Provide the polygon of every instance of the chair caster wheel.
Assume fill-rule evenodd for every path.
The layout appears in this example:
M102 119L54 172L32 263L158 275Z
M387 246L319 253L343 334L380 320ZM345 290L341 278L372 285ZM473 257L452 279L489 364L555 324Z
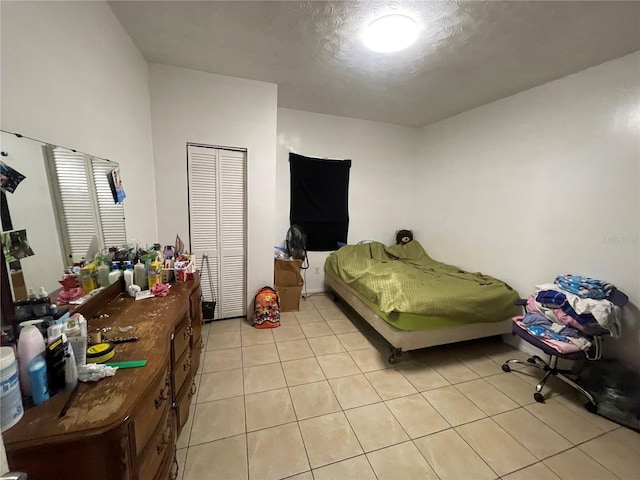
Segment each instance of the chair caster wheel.
M527 362L533 364L537 363L536 362L536 358L535 357L531 357L527 359Z
M506 363L501 366L501 367L503 371L508 373L511 372L511 367L507 364Z
M394 356L393 354L389 356L388 361L390 364L394 364L396 360L395 354Z
M539 392L535 392L533 396L534 396L535 401L540 403L544 403L545 400L543 395Z
M590 401L585 404L585 408L590 412L596 414L597 412L597 405L596 405Z

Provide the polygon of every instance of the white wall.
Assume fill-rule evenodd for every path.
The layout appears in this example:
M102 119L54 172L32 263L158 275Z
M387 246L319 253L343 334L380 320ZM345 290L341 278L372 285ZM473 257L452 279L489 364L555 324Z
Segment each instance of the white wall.
M126 227L128 236L142 242L154 242L157 234L148 83L146 62L105 2L45 2L1 2L1 95L0 124L2 129L17 132L50 143L60 145L119 162L127 198L125 202Z
M186 144L190 142L220 146L247 148L247 212L248 216L247 235L247 305L253 299L256 289L273 282L273 234L275 204L277 88L275 84L240 79L162 65L151 64L150 72L151 110L157 196L159 242L173 244L178 233L187 246L189 241L187 181Z
M640 53L635 53L459 115L422 129L421 162L419 173L426 185L416 191L418 202L425 207L416 213L417 235L429 253L437 259L496 276L508 282L523 295L529 294L535 284L552 281L558 273L575 273L608 280L627 293L631 303L624 311L625 326L623 339L606 341L606 354L621 358L639 368L640 324L640 160Z
M349 214L350 218L348 242L353 243L363 240L377 240L386 244L395 243L395 230L415 227L410 221L412 209L415 205L410 196L419 130L394 125L279 108L278 113L278 130L275 245L283 245L289 224L290 194L289 152L310 156L352 160L349 189ZM306 274L306 286L309 293L325 291L323 264L329 252L309 252L310 267Z

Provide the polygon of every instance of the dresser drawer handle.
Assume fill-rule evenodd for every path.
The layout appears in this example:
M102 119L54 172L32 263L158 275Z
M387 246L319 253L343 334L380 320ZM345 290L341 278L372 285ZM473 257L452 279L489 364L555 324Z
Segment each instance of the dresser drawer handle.
M170 480L177 480L178 476L180 470L176 455L174 453L174 456L172 464L172 468L169 476Z
M162 436L162 438L160 442L157 446L156 448L157 454L160 454L164 449L169 442L171 437L171 423L169 422Z
M202 338L200 338L200 349L203 349L205 345L204 346L204 342Z
M170 380L168 376L165 379L165 384L160 392L158 397L154 401L154 405L156 409L160 408L160 407L165 401L169 399L170 391Z
M190 388L189 396L190 398L194 396L195 395L197 390L197 385L196 387L195 381L192 381L191 390Z
M184 333L184 339L188 339L192 336L193 332L193 328L190 326L188 326Z
M191 367L192 363L192 359L191 354L189 354L184 364L183 365L183 369L186 371Z

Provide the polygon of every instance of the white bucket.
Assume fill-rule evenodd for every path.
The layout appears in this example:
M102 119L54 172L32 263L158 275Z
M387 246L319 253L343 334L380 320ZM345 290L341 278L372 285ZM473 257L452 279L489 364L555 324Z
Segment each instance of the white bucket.
M17 364L15 357L14 350L10 347L0 347L0 431L3 432L16 424L22 417L24 413L20 391Z

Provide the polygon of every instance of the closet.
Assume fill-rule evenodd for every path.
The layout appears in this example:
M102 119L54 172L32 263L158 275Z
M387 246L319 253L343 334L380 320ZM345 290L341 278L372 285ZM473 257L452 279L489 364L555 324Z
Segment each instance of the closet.
M187 144L188 186L190 245L191 250L196 256L198 267L202 275L201 284L204 301L217 300L215 319L246 316L246 150L207 146L198 144ZM210 274L211 284L206 276Z

